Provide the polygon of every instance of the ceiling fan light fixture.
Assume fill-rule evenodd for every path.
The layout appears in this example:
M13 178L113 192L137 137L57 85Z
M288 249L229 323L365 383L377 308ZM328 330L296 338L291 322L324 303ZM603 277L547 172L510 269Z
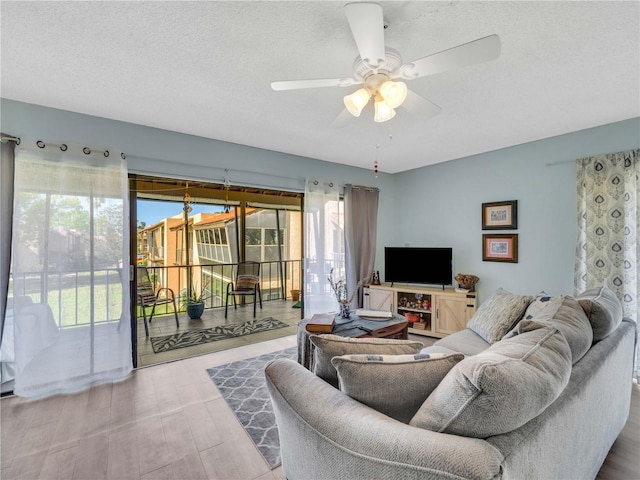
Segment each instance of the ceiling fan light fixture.
M379 89L379 94L383 97L385 102L392 108L397 108L403 103L406 98L407 94L407 85L403 82L396 82L388 80L383 83L382 84Z
M355 117L359 117L363 109L369 101L371 95L366 88L361 88L353 93L344 97L344 103L347 110Z
M374 121L379 123L387 121L392 119L396 114L395 110L389 106L387 102L379 95L377 95L374 107L375 112L374 117Z

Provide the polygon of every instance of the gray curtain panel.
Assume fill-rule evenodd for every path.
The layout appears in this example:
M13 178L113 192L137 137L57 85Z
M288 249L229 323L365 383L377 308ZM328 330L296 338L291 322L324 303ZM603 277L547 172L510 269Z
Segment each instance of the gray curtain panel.
M345 250L346 278L349 291L353 291L360 280L370 277L374 269L376 246L377 218L379 190L375 188L348 185L344 189L344 218ZM351 307L361 307L363 303L361 288L354 300L357 299L357 305Z
M0 310L1 314L0 333L0 343L1 343L4 327L10 270L11 254L12 232L13 197L14 175L14 155L15 143L12 141L1 144L0 165L0 278Z

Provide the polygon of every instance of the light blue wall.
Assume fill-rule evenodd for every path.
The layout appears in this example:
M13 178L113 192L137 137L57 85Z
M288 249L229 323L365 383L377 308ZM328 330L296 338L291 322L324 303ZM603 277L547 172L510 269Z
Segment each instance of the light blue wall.
M517 293L536 293L543 290L551 294L573 294L573 276L577 222L576 215L576 158L640 148L640 118L564 135L401 173L396 175L396 202L400 210L392 229L395 233L394 246L451 246L454 250L454 273L472 273L481 278L478 287L480 301L487 298L494 289L501 287ZM518 229L507 233L519 233L519 260L518 264L482 261L482 233L492 233L481 229L481 203L514 199L518 201Z
M207 181L222 182L226 168L233 184L299 191L303 189L304 179L317 177L336 180L340 184L349 183L380 187L377 268L383 273L383 246L451 246L454 250L454 272L474 273L481 278L478 288L481 302L496 288L503 287L517 293L535 293L543 289L551 294L573 294L573 266L576 225L575 160L581 157L640 148L640 119L634 119L392 175L379 174L377 178L368 170L131 124L1 99L0 131L34 141L75 143L126 152L131 172ZM482 262L481 247L481 203L486 202L518 199L519 264Z
M392 233L386 226L394 216L393 192L394 184L392 175L381 173L376 177L372 170L358 168L292 155L127 123L90 116L0 98L0 128L3 133L18 136L27 141L76 144L118 152L125 152L130 172L220 183L224 181L225 169L229 169L229 177L232 184L295 191L304 191L304 180L310 178L320 178L336 181L338 185L353 184L380 188L378 241L381 246L389 243Z

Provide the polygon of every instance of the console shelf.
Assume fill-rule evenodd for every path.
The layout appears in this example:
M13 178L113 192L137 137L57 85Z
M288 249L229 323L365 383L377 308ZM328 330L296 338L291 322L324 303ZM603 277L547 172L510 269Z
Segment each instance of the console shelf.
M476 292L459 293L452 288L441 289L424 287L382 284L365 286L364 291L364 308L387 310L403 315L410 321L409 332L420 335L441 338L465 328L468 321L475 312L477 304Z

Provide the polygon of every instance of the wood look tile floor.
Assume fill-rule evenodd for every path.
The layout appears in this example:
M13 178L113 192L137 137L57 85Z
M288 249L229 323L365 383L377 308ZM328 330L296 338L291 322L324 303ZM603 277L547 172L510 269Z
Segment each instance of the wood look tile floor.
M281 467L271 470L208 376L207 368L297 345L295 334L285 337L135 370L125 381L102 385L74 394L57 396L35 401L28 401L18 397L5 397L0 401L1 449L1 479L127 480L248 479L274 480L286 478Z
M284 337L173 362L137 369L123 382L98 386L82 392L35 401L28 401L18 397L5 397L0 401L1 453L0 477L4 480L102 480L185 480L189 479L254 480L281 480L286 478L282 467L271 470L231 411L206 372L207 368L294 346L297 338L291 335ZM612 448L597 478L603 480L628 480L639 476L640 387L634 383L631 415L622 433ZM431 339L411 335L416 339L429 343Z

